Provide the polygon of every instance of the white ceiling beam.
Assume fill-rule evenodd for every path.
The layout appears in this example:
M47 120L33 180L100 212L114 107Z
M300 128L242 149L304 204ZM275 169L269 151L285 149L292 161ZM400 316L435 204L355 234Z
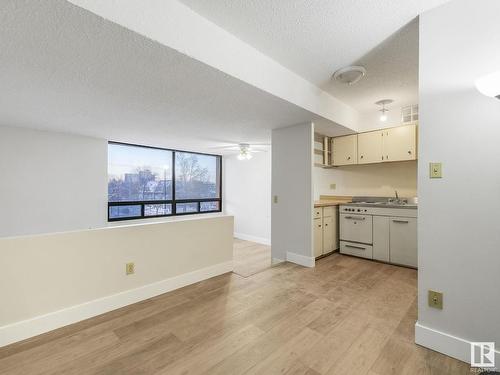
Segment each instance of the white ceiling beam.
M326 119L353 130L357 130L358 114L356 110L337 99L226 31L193 11L183 4L175 0L67 0L70 2L95 14L195 59L260 89L296 105Z

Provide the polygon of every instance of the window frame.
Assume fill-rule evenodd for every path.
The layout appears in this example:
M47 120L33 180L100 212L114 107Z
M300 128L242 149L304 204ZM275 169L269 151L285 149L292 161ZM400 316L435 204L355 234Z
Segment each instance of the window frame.
M129 201L109 202L109 192L108 194L107 217L108 222L124 221L131 220L139 220L164 217L180 216L201 214L218 213L222 212L222 175L223 171L222 160L222 155L212 154L182 150L165 148L113 141L108 141L108 145L118 145L136 147L140 147L167 151L172 152L172 199L168 200L161 200ZM176 199L175 189L176 185L175 162L176 152L215 157L218 162L219 174L218 172L219 194L219 198L184 199ZM117 206L141 206L141 216L110 218L110 208ZM160 205L163 204L171 204L171 213L164 215L145 216L145 205ZM188 212L176 213L176 204L179 203L197 203L198 212ZM202 202L218 202L218 210L205 211L201 212L200 210Z

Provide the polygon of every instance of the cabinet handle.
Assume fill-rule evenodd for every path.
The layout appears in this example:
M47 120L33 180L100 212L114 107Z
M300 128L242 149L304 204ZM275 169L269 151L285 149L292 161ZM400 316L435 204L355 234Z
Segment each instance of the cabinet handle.
M325 224L325 226L328 226L328 224Z
M390 159L389 158L387 154L386 156L386 160Z
M345 247L350 248L352 248L361 250L365 250L367 249L359 246L349 245L345 245Z
M362 155L360 157L362 160L364 156Z
M391 220L395 223L400 223L407 224L410 222L406 220Z
M321 225L318 225L319 228L321 228Z
M365 220L365 217L358 217L348 216L343 217L346 219L357 220Z
M350 160L351 159L350 155L348 158L347 156L347 160Z
M408 154L410 154L411 156L412 152L411 149L410 151L409 149Z

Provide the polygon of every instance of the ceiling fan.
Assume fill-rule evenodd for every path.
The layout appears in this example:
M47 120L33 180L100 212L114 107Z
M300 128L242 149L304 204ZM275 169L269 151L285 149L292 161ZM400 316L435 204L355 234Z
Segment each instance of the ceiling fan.
M248 143L239 143L234 145L224 146L215 147L213 148L224 150L237 152L238 154L237 158L240 160L248 160L252 158L253 153L263 152L267 152L267 148L271 144L259 143L250 144Z

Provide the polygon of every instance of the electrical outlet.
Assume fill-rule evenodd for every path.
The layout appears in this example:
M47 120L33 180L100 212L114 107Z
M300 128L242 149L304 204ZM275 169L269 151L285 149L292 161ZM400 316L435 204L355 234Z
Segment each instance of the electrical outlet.
M276 205L278 202L278 197L279 196L275 195L273 197L273 201Z
M443 294L444 293L431 290L429 290L428 293L428 305L431 307L442 310L443 308Z
M336 189L336 185L337 184L334 183L330 184L330 188L331 190L335 190Z
M430 178L442 178L442 164L440 163L430 163Z
M135 273L135 265L132 261L131 263L126 263L126 275L130 275Z

